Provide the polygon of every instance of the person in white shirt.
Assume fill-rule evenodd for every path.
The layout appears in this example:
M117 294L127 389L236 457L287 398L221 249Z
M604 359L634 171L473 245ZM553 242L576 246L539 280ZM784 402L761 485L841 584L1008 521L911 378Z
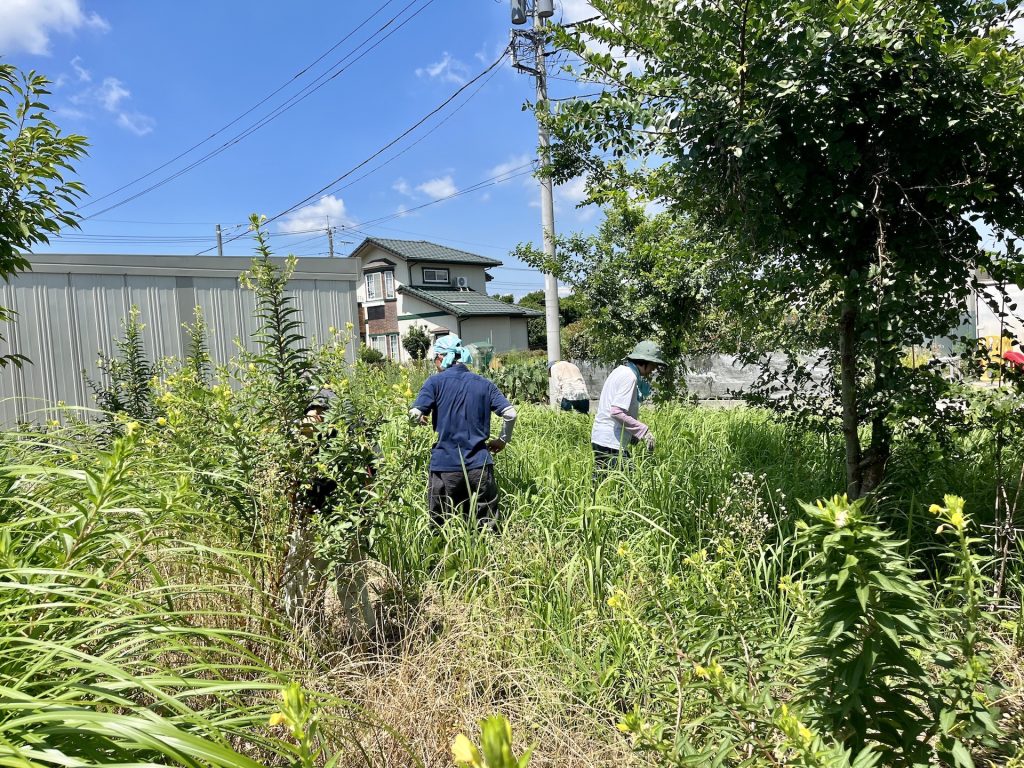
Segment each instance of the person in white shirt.
M643 441L649 451L654 451L655 440L650 428L638 419L640 402L650 396L651 390L648 379L657 370L666 365L659 344L646 340L638 343L627 357L626 362L613 370L603 386L591 435L596 470L619 465L629 454L629 447L635 441Z
M572 363L565 361L556 361L547 365L552 385L552 403L558 403L561 411L574 411L584 414L590 414L590 397L586 383L578 367Z

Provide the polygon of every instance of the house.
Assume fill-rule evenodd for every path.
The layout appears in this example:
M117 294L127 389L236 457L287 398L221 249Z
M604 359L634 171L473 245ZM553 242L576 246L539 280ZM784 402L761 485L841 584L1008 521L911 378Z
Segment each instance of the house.
M486 343L492 345L494 353L527 348L527 320L543 313L503 302L486 294L486 283L492 279L486 269L501 266L501 261L430 242L367 237L348 258L359 259L361 277L357 289L361 336L365 344L398 361L408 360L409 356L400 342L413 326L423 327L432 340L450 333L457 334L466 343Z

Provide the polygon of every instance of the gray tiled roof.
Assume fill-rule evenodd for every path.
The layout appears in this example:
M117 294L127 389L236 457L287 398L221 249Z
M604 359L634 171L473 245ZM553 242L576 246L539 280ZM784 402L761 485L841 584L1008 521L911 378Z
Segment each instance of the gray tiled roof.
M368 244L374 244L409 261L438 262L443 262L489 266L499 266L503 263L498 260L422 240L403 240L383 238L367 238L356 250L353 255L359 252Z
M399 291L419 299L459 317L490 315L501 315L521 317L536 317L544 314L538 311L510 304L473 290L458 289L429 288L406 286L399 286Z

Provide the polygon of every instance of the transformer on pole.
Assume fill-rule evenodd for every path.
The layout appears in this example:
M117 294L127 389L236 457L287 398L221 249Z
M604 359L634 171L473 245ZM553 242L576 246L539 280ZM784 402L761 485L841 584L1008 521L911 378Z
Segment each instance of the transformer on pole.
M512 66L521 71L534 76L536 84L536 101L538 132L538 158L542 169L550 164L550 142L544 118L549 112L545 58L545 45L547 37L544 20L554 14L553 0L533 0L532 6L525 0L511 0L513 24L525 24L531 10L533 18L532 29L512 29ZM547 338L547 355L549 364L560 359L560 330L558 284L555 275L545 271L545 311ZM555 243L553 190L550 176L540 175L542 231L544 252L549 261L553 261L555 256Z

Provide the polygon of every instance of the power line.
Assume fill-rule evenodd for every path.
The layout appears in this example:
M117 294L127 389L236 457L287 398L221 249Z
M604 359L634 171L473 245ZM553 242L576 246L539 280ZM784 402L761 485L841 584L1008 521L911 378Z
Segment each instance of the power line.
M467 105L490 81L500 70L495 68L465 100L456 107L436 124L430 128L418 138L381 163L368 170L363 174L332 190L332 193L347 189L376 172L387 166L412 149L423 141L446 123Z
M81 206L78 210L83 210L131 186L170 165L220 134L243 118L250 114L287 87L345 42L353 35L386 7L395 0L387 0L356 27L350 31L329 49L283 84L247 110L208 136L159 166L110 192Z
M485 69L461 86L440 104L411 126L378 150L318 190L286 209L266 219L266 223L272 222L305 205L374 160L414 131L443 109L465 91L490 72L501 63L508 49L507 46L496 59ZM242 236L236 235L225 242L230 242ZM196 254L200 255L212 249L212 247Z
M84 218L88 220L126 204L178 178L242 141L289 110L343 73L407 24L436 0L428 0L389 32L378 39L367 49L343 66L341 65L364 45L390 26L407 10L420 0L411 0L399 12L325 72L299 92L230 139L183 168L138 192ZM338 70L328 76L334 69Z
M399 212L354 224L343 225L341 229L355 232L368 237L374 236L365 229L376 226L383 222L403 217L414 211L444 202L451 199L492 186L504 183L518 177L532 173L532 169L519 173L511 172L527 166L532 166L532 161L509 171L481 181L456 192Z

